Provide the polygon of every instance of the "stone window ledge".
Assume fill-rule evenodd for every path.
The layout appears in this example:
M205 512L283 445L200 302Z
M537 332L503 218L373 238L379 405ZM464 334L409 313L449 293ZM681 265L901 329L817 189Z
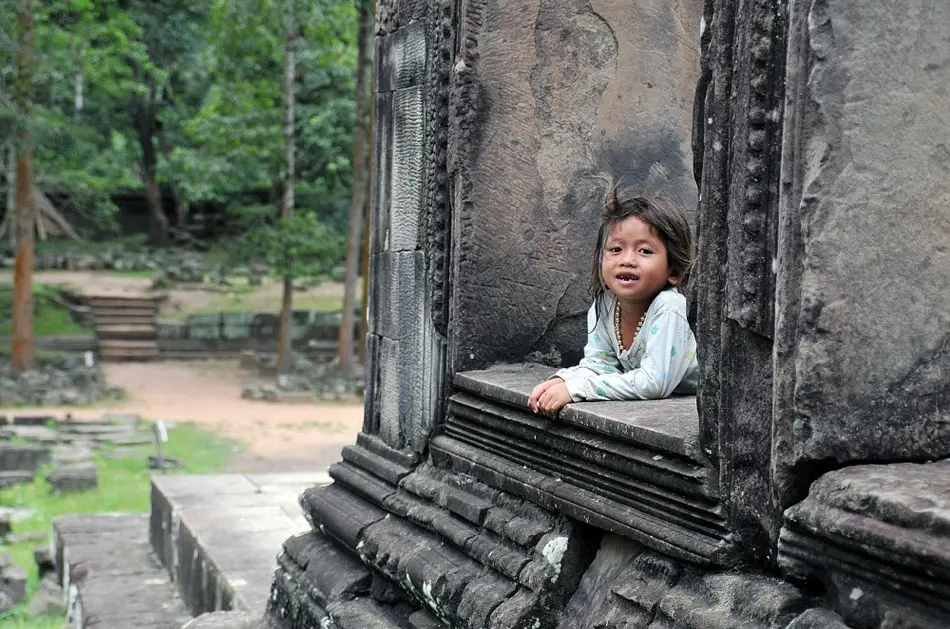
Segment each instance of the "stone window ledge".
M694 397L648 402L591 403L568 405L555 420L533 414L526 407L529 391L552 372L550 368L532 364L513 364L456 374L454 382L457 391L449 400L446 419L430 442L430 453L437 464L471 475L485 483L531 501L538 505L630 538L661 552L695 563L732 566L737 556L720 507L716 472L699 448L699 426Z
M587 402L568 404L551 423L560 422L648 447L699 461L705 461L699 442L699 421L695 396L680 396L662 400L637 401ZM526 409L530 392L536 385L552 375L555 370L548 366L531 363L501 365L482 371L461 372L455 376L454 383L457 388L519 408Z

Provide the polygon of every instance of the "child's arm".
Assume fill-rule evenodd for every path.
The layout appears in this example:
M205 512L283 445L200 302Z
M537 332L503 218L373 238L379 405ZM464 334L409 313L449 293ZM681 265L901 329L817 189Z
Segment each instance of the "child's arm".
M645 322L645 333L641 335L640 343L646 342L646 349L638 368L624 373L607 373L593 374L567 380L566 385L573 401L656 399L667 397L675 390L688 371L695 353L696 343L684 314L674 309L664 309Z
M596 304L589 309L587 325L588 337L584 350L584 356L577 366L560 369L552 376L568 381L600 375L620 373L621 366L612 342L612 338L607 326L610 316L597 317Z
M597 317L596 303L588 312L588 336L584 357L577 366L558 370L551 378L537 385L529 395L528 406L536 413L540 411L553 415L564 405L572 401L570 395L565 387L566 382L604 374L612 374L620 372L620 363L616 355L609 331L606 326L607 317Z

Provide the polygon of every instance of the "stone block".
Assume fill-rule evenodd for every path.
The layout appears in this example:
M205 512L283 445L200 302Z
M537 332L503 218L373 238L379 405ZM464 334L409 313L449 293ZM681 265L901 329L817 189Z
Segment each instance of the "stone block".
M35 472L42 464L50 461L51 452L49 448L45 446L24 444L0 443L0 471L22 471Z
M37 589L33 594L29 602L28 613L31 618L42 616L54 615L63 616L66 610L63 588L55 581L55 575L51 574L45 578L42 578Z
M0 560L0 598L6 606L3 611L15 605L20 603L26 599L27 575L25 568L14 564L12 558L8 555L3 555Z
M950 295L943 287L950 283L950 217L946 200L950 194L950 130L943 120L947 96L932 87L950 84L946 33L950 25L950 4L918 0L899 12L870 0L839 4L794 4L789 16L790 30L800 38L790 49L785 141L785 224L778 257L791 262L780 274L777 320L786 321L787 333L777 339L776 392L776 475L785 508L804 496L812 479L797 470L838 468L851 462L941 459L950 456ZM914 243L894 252L884 242Z
M22 484L32 482L34 476L34 472L24 471L4 471L0 472L0 489Z
M98 469L93 465L74 465L57 467L47 474L47 480L51 485L51 489L53 493L81 492L94 490L98 485Z

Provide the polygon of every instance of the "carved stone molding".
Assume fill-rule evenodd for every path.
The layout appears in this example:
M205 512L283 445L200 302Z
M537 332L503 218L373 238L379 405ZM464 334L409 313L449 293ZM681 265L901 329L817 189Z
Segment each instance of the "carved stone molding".
M934 629L950 626L950 459L933 463L919 464L861 465L827 474L813 484L806 499L786 512L779 545L779 565L789 575L800 578L816 578L825 585L832 607L851 625L862 628L901 626Z
M456 374L455 385L464 391L450 398L446 420L430 443L432 460L540 505L632 539L677 558L701 564L730 565L737 561L736 549L721 513L715 475L697 445L698 422L693 398L652 402L577 404L566 407L555 422L527 411L527 396L533 386L551 372L541 365L504 365L486 370Z

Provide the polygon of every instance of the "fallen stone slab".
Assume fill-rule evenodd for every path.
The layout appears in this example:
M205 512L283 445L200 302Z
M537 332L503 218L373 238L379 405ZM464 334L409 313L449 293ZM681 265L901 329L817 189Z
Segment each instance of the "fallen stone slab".
M64 615L66 610L64 593L62 587L55 581L55 575L52 574L41 580L39 586L32 596L28 608L28 613L31 618L34 618L45 615Z
M9 425L4 427L0 428L0 437L11 438L18 438L29 442L52 443L56 443L62 438L55 430L43 425Z
M12 424L20 426L46 426L57 423L57 420L51 416L14 416Z
M91 464L94 457L94 452L87 444L73 444L56 446L52 450L52 462L56 465L83 464Z
M72 627L107 627L111 629L179 629L190 617L166 572L150 552L145 533L148 523L148 515L67 515L53 520L53 543L57 560L58 580L68 592L67 623Z
M4 541L9 544L15 544L27 542L42 542L46 537L46 533L39 531L32 531L28 532L20 532L22 533L12 532L3 536Z
M34 476L34 472L15 470L14 470L0 472L0 489L6 488L21 484L32 482Z
M0 443L0 471L7 471L14 470L35 472L41 465L50 461L51 455L49 447L32 444Z
M268 629L272 626L261 615L247 612L227 611L217 611L203 614L184 624L181 629Z
M52 486L53 493L81 492L95 489L98 485L98 469L93 465L62 466L53 470L46 477Z
M166 470L171 469L181 469L185 467L184 462L179 459L172 457L164 457L160 458L155 455L149 455L149 469L162 469Z
M105 435L100 436L97 440L101 443L105 443L113 445L126 447L131 446L142 446L154 443L154 438L149 434L137 433L139 434L127 434Z
M22 567L14 564L10 555L0 556L0 592L3 596L1 601L9 605L4 610L26 600L27 571Z
M134 427L143 421L139 414L123 413L107 413L102 416L101 421L107 423L117 424Z
M60 425L60 431L80 435L86 435L92 437L105 434L125 434L135 432L133 427L110 423L92 422L71 422Z

